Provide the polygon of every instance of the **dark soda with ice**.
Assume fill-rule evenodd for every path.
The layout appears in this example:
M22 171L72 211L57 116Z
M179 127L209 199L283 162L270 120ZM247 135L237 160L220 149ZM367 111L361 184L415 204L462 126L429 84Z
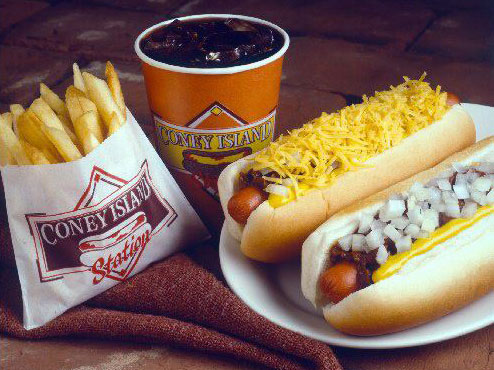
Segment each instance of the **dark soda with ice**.
M236 18L223 19L203 18L196 20L181 21L177 19L165 26L147 35L141 42L141 49L147 56L157 61L177 66L201 68L220 68L248 64L267 58L280 50L284 42L283 37L277 30L265 25Z

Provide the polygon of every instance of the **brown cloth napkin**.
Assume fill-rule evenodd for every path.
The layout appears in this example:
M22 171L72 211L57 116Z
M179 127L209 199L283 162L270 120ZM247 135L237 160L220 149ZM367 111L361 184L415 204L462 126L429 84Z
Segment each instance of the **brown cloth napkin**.
M41 328L28 331L22 327L22 304L16 268L4 266L13 263L10 239L5 223L1 221L0 232L0 260L4 265L0 270L0 333L22 338L31 339L66 336L158 343L227 356L278 369L342 369L329 346L277 326L250 309L221 282L221 274L218 265L216 248L209 245L200 246L187 255L181 253L153 265L146 270L89 301L69 311ZM201 267L194 259L200 261L206 268Z

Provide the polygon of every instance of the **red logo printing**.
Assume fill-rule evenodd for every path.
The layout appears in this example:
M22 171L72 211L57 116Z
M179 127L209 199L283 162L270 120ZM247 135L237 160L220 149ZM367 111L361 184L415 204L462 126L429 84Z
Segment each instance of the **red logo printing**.
M93 168L88 186L73 211L53 215L39 214L30 214L26 216L35 245L40 282L45 282L59 279L68 274L88 272L93 273L93 284L97 284L106 278L122 281L128 277L140 259L150 240L166 226L170 225L178 216L167 200L163 199L155 187L149 174L146 160L137 175L128 182L112 175L97 167Z

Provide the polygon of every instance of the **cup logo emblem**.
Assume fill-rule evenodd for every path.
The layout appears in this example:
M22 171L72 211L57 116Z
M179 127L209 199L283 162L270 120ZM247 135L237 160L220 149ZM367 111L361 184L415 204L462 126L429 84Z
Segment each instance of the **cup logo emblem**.
M276 109L272 110L267 116L250 123L244 120L219 102L215 102L200 113L187 124L180 126L166 121L155 114L154 117L161 154L169 167L193 176L209 194L217 199L217 179L222 170L229 164L262 149L272 140L275 126Z

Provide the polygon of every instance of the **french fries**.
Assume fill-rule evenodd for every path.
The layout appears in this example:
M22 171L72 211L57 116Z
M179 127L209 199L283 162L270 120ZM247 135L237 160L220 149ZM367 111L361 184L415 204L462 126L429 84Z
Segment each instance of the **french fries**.
M102 142L99 140L91 129L96 119L97 112L93 111L87 111L87 112L78 117L74 123L75 131L77 136L81 142L83 149L84 153L87 154L93 150L97 146Z
M51 108L58 116L63 116L68 118L68 112L64 102L60 99L58 95L49 88L42 82L40 85L40 93L41 97Z
M114 99L108 85L105 81L94 76L84 71L82 75L90 98L96 105L102 117L104 122L109 129L113 111L117 116L119 125L122 125L125 121L124 117Z
M113 97L123 116L124 122L126 118L126 109L123 94L121 88L119 79L114 67L109 60L106 64L105 73L108 83L109 88Z
M82 156L79 150L71 140L65 132L65 131L44 125L41 128L43 132L50 140L56 148L65 161L69 162L75 160L80 159Z
M95 104L85 96L83 92L73 86L69 86L66 92L66 102L72 122L74 122L74 129L75 127L75 123L84 113L93 112L95 114L89 115L90 119L85 120L89 129L95 136L99 142L103 142L103 133L101 119L97 111L97 108Z
M0 145L2 145L2 147L0 149L0 166L13 165L17 164L16 163L15 160L12 155L8 150L6 146L4 145L2 140L0 140Z
M63 159L58 152L55 147L41 129L44 123L40 121L34 113L28 110L19 116L18 121L18 137L41 150L50 161L50 162L55 163L62 162ZM48 156L46 152L50 153Z
M55 113L45 101L41 98L36 98L33 102L29 108L29 110L35 114L43 123L49 127L55 128L60 130L64 130L63 129L62 123Z
M33 164L38 165L45 164L49 164L51 163L47 158L42 151L28 143L26 141L20 140L20 142L25 152L28 156Z
M112 112L112 113L109 126L108 129L109 135L111 135L115 132L117 131L120 126L118 117L117 116L116 112Z
M27 165L32 164L25 152L18 138L14 133L12 129L5 120L4 116L0 116L0 144L7 149L15 160L17 164L22 165Z
M73 130L72 130L71 126L73 126L70 120L65 116L57 114L57 116L61 122L64 130L74 144L78 145L78 140Z
M20 115L25 111L21 104L11 104L10 106L10 110L13 116L13 127L12 127L15 134L18 135L17 128L17 122Z
M0 137L0 166L11 165L16 164L16 162L13 156L9 150L8 150L6 142ZM0 117L0 125L4 124L6 122L3 122L3 118Z
M73 66L74 86L85 94L87 93L87 92L83 78L78 65L77 63L74 63Z
M6 112L1 115L5 123L11 128L13 128L13 116L11 112Z
M81 72L76 62L73 66L74 78L74 84L68 87L64 97L59 96L45 84L40 83L40 97L34 100L26 110L19 104L10 104L10 112L0 114L0 166L11 165L39 165L73 161L81 158L91 152L107 138L119 129L126 121L126 108L119 79L115 69L109 61L105 70L106 81L86 72Z
M22 105L18 104L11 104L10 106L10 110L14 117L14 119L17 119L20 115L21 114L25 111Z
M54 155L51 151L46 148L41 149L41 150L44 155L49 161L51 163L59 163L63 162L63 160L58 152Z
M34 100L29 109L31 111L43 122L45 126L59 130L63 133L76 145L78 145L77 138L74 133L70 128L63 124L60 118L41 97ZM54 142L53 145L57 146Z

